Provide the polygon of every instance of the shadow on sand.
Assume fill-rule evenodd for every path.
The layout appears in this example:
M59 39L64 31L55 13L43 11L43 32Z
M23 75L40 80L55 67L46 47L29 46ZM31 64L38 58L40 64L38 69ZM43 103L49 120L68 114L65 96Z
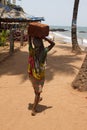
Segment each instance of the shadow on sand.
M80 58L75 55L60 55L59 56L57 51L57 56L56 54L55 56L54 54L55 52L51 53L51 54L48 53L47 63L46 72L46 81L48 81L48 82L52 80L55 74L66 73L68 73L68 75L74 74L75 73L75 69L79 69L77 68L71 64L69 63L73 63L73 62L81 60L81 58ZM27 80L28 80L27 66L28 64L28 52L26 51L22 51L20 50L18 51L11 56L6 60L0 64L0 78L3 75L22 75L21 77L21 81L23 82ZM71 48L67 48L65 45L63 48L63 46L60 48L65 49L69 49ZM59 47L61 46L57 46ZM57 50L58 51L58 48Z
M37 113L39 113L46 110L47 109L53 108L51 107L53 106L49 106L38 104L37 109ZM28 105L28 110L32 110L33 105L34 104L30 103Z

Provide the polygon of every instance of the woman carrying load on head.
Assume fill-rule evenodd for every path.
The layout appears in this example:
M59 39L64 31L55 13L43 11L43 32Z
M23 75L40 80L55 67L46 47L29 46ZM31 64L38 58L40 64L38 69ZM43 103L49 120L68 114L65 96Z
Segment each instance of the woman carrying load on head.
M35 97L33 106L32 111L32 113L33 117L36 113L36 108L39 102L42 98L41 99L40 95L42 91L45 79L45 63L47 55L48 52L52 49L55 44L53 41L46 37L43 39L49 42L47 43L51 44L47 47L44 47L43 40L42 38L37 37L33 37L29 36L29 56L28 65L28 69L29 77L32 83L32 85L34 89Z

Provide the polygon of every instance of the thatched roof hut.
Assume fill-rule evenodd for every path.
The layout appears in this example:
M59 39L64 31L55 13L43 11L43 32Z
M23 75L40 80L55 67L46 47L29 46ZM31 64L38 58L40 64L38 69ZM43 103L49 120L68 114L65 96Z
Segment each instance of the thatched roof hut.
M2 5L0 2L0 22L28 22L37 21L41 21L45 19L42 17L37 17L26 14L22 9L21 11L21 8L17 6L12 6Z
M17 32L17 28L20 28L21 30L21 39L20 37L21 41L21 45L23 45L23 37L24 29L27 30L28 25L29 27L29 22L40 21L44 20L44 18L42 17L36 17L25 13L22 8L15 5L2 5L0 2L0 31L9 29L10 31L10 52L12 53L14 50L14 42L13 38L14 40L14 34L13 36L15 29Z

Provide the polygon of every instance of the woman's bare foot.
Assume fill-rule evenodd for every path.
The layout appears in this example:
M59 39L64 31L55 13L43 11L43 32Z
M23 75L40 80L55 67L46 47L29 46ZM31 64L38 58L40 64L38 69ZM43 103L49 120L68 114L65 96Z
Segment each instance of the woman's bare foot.
M36 115L36 111L34 110L32 110L31 115L34 116Z

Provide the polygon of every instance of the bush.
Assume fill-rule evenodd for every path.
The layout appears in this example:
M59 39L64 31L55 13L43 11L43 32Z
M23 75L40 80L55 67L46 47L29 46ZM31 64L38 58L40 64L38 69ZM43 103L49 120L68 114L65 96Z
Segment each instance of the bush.
M1 34L0 32L0 46L5 46L6 44L7 39L9 32L5 30L2 30Z

